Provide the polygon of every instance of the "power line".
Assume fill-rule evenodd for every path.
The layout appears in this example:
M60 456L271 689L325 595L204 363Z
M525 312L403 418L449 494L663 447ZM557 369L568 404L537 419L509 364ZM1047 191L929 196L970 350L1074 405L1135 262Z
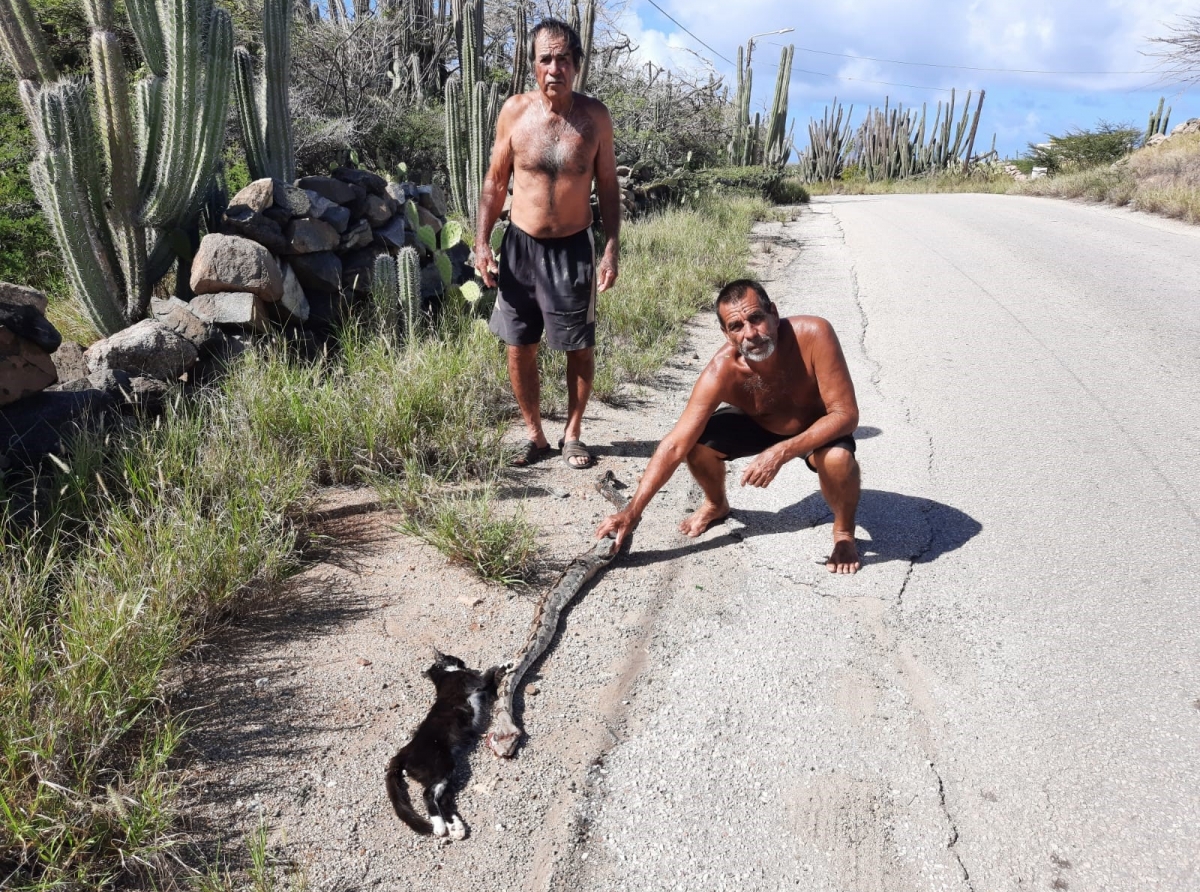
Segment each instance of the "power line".
M801 73L820 76L849 81L853 81L861 83L882 85L915 89L935 91L947 93L951 92L950 89L899 83L878 81L837 74L832 74L804 69L797 68L792 70Z
M652 0L645 0L653 7L682 30L711 52L729 64L734 65L736 64L703 41L679 22Z
M985 72L1042 74L1051 75L1119 75L1152 74L1159 73L1152 71L1069 71L1035 70L979 67L905 61L877 58L825 51L802 47L795 47L799 51L815 54L891 64Z

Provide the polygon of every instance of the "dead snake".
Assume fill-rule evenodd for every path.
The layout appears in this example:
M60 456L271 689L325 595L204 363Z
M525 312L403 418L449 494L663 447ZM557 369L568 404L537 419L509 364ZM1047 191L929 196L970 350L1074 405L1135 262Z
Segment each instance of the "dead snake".
M614 537L609 536L600 540L589 549L572 560L557 580L539 600L527 639L514 657L498 691L490 730L486 738L486 744L496 756L510 758L515 754L522 730L512 717L513 699L525 673L544 652L556 633L561 613L588 580L612 561L616 554ZM616 478L609 470L595 486L603 496L620 509L627 504L628 498L616 491Z

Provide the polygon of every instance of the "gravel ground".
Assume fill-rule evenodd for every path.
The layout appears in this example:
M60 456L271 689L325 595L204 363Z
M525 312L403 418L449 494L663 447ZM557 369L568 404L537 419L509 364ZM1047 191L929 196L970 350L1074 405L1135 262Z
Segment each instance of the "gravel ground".
M728 598L718 571L741 536L736 520L715 529L697 546L678 534L674 525L697 500L683 472L660 494L636 538L636 549L591 583L564 615L563 632L528 678L515 707L528 735L513 761L498 760L480 746L466 757L456 800L470 836L460 844L417 837L395 819L383 789L383 767L428 710L433 688L422 676L435 646L479 668L507 659L524 640L539 590L518 594L484 583L428 546L396 532L399 517L377 507L369 490L328 490L319 532L327 538L329 555L294 579L280 598L258 609L202 652L181 682L180 705L195 709L185 785L191 794L186 816L194 839L211 853L219 844L226 858L244 858L246 838L264 821L283 887L313 889L432 888L495 890L555 887L586 868L597 801L606 789L606 759L618 744L662 723L657 707L676 676L665 671L682 640L657 622L664 609L704 616L685 639L706 640L745 620L741 604ZM620 409L593 402L583 434L599 457L596 468L583 472L567 469L556 459L513 474L503 498L518 500L542 530L540 543L548 561L545 581L590 543L596 523L612 509L592 487L605 470L632 484L682 406L698 371L720 340L710 319L702 316L691 329L691 342L653 388L637 388ZM768 241L758 244L760 274L765 278L796 254Z

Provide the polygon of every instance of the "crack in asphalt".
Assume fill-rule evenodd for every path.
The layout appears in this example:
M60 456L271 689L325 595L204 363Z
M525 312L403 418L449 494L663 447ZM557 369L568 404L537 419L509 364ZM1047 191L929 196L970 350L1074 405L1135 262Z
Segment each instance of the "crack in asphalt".
M850 295L861 321L858 340L858 350L872 371L869 379L873 388L880 398L886 400L881 384L882 378L882 364L872 356L867 344L867 338L870 326L870 317L863 302L856 264L846 249L850 286ZM909 563L897 592L896 605L902 604L905 592L914 573L915 567L931 549L936 536L931 519L933 505L923 505L922 512L927 532L925 540L913 555L908 558ZM932 436L913 420L911 407L904 408L904 420L906 425L921 432L926 445L926 472L932 478L935 461L935 452ZM837 233L837 239L845 249L845 229L831 205L827 213Z
M929 767L937 781L938 788L939 804L946 818L950 833L947 846L959 866L964 881L971 892L976 892L968 870L956 848L959 838L959 832L954 818L950 811L946 801L946 793L944 781L934 762L929 761Z
M858 348L871 370L870 381L880 399L887 400L882 388L882 364L871 355L867 342L870 325L870 317L863 302L856 263L848 256L848 271L850 283L850 294L861 320ZM957 848L960 836L957 824L948 806L944 780L935 763L929 759L928 765L937 782L938 803L949 828L947 847L958 866L967 889L976 892L970 873ZM897 608L901 607L907 589L915 573L915 568L931 550L936 538L934 504L926 503L920 509L926 532L924 539L908 560L908 564L898 589L895 603ZM932 435L914 420L912 407L904 405L904 424L920 432L925 444L926 474L932 480L935 464L935 449ZM845 247L845 231L832 206L828 212L843 247Z

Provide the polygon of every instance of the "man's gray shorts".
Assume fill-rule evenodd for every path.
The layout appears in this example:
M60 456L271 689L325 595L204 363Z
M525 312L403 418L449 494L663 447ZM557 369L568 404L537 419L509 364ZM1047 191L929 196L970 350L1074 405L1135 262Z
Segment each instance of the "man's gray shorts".
M489 324L489 329L508 345L529 345L539 343L544 329L548 346L555 350L570 351L591 347L595 345L595 247L590 227L574 235L558 238L534 238L510 223L505 233L499 252L498 296Z

